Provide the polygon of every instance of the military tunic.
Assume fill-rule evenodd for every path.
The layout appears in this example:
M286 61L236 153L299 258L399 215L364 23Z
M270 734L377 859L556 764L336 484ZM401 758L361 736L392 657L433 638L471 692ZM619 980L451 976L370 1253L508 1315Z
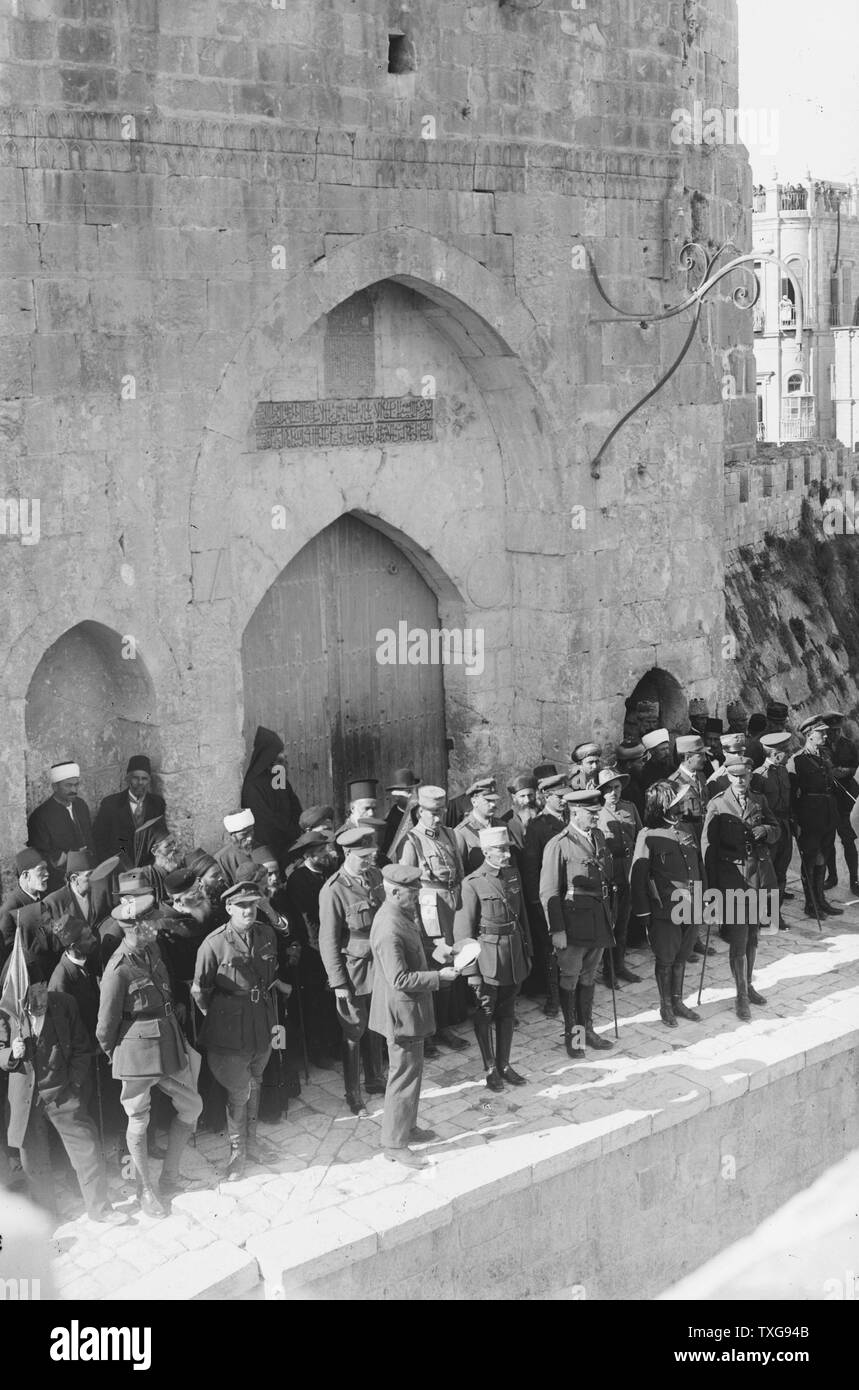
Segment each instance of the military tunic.
M278 976L278 951L274 928L256 921L246 934L228 923L205 938L198 949L192 994L207 1014L198 1040L208 1051L256 1055L269 1052L277 1017L271 989Z
M479 821L471 812L457 825L454 831L456 843L462 862L465 875L472 873L484 862L484 855L480 843L480 831L488 828L486 823ZM504 822L494 816L487 825L494 827L502 827Z
M744 808L731 788L710 800L702 840L702 847L708 885L726 894L733 891L733 898L724 898L723 909L724 932L731 943L731 960L747 954L747 944L756 942L758 929L768 904L760 895L778 887L770 851L780 841L781 829L765 798L749 789ZM750 889L759 896L753 904L736 896ZM751 832L760 825L766 828L766 840L756 840Z
M834 740L829 752L832 765L837 834L841 841L849 877L851 884L856 881L859 868L856 846L856 831L850 817L856 803L857 789L855 775L859 759L852 743L842 735L838 735ZM832 877L836 877L835 836L827 856L827 868ZM846 769L841 772L834 769Z
M834 843L837 815L834 780L830 763L827 758L804 749L793 756L787 764L791 785L791 812L798 829L798 842L801 854L809 867L824 863L831 847Z
M698 845L692 837L672 825L663 827L641 829L637 837L631 868L630 883L631 911L639 918L648 917L648 937L658 965L689 961L704 914L696 904L695 885L700 884L703 892L703 864Z
M678 792L681 788L690 787L689 792L679 807L681 821L687 823L693 832L700 846L706 810L711 795L705 772L692 772L683 763L675 772L667 779Z
M335 1001L338 1021L346 1043L344 1061L347 1095L358 1095L356 1046L362 1043L368 1082L376 1079L380 1066L381 1043L374 1034L367 1038L371 997L374 982L370 934L373 920L384 899L381 872L373 866L367 867L360 877L350 875L344 865L328 879L320 892L319 905L319 948L332 990L349 990L348 996L338 996Z
M424 930L430 939L443 937L448 944L452 944L454 915L461 902L461 885L464 875L464 867L454 832L441 824L433 831L419 822L407 832L399 847L399 862L407 866L419 868L421 875L421 884L419 896L419 911Z
M151 1087L156 1086L171 1098L181 1122L194 1126L202 1108L185 1043L175 1015L168 972L156 944L134 949L125 936L106 966L103 974L96 1035L99 1044L111 1059L112 1076L122 1081L121 1103L129 1118L129 1132L143 1134L148 1126Z
M479 976L489 985L520 985L530 969L531 943L530 930L518 871L511 866L497 869L485 863L463 880L462 903L454 921L454 940L459 941L473 938L480 942L481 951L479 959L462 972L467 978Z
M751 790L763 795L780 827L780 839L772 849L772 860L779 889L784 890L787 871L791 862L793 844L790 825L791 805L791 788L790 777L786 764L776 765L765 763L751 778Z
M550 935L564 933L567 946L554 950L558 960L561 987L571 992L581 985L587 992L592 990L595 973L604 948L615 945L611 919L610 894L614 879L614 866L601 830L593 829L590 837L571 824L550 841L544 852L540 883L541 901Z
M630 893L629 880L636 839L642 827L638 811L632 802L621 799L614 808L603 807L598 818L598 827L605 838L607 849L612 859L614 880L616 891L614 930L616 945L621 951L625 948L630 914Z

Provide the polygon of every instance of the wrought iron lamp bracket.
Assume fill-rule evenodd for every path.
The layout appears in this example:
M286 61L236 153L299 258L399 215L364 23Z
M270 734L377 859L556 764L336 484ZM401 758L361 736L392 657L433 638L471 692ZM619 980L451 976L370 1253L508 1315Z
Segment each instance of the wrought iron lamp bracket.
M626 311L612 302L601 283L597 269L589 250L584 248L592 280L600 297L613 312L613 319L595 319L594 322L636 322L643 328L665 321L691 310L692 319L688 333L676 358L655 384L612 428L591 463L591 476L598 478L603 457L612 442L624 425L650 400L659 392L676 372L690 349L707 295L728 276L740 269L752 277L753 289L741 284L732 291L730 298L740 308L752 309L760 297L761 284L754 269L755 262L777 265L793 283L796 299L796 341L801 344L803 327L801 287L791 267L772 254L760 252L742 253L729 241L710 254L699 242L688 242L681 248L678 259L681 267L687 271L690 292L683 301L658 313L639 313ZM737 253L721 267L719 262L728 250Z

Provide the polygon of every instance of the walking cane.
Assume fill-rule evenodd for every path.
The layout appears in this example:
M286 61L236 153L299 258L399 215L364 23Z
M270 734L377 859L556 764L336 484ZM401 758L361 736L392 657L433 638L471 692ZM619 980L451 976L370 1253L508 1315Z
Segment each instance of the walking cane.
M797 847L799 851L802 871L805 877L806 890L814 908L815 917L816 917L818 928L822 933L822 925L819 910L815 893L813 879L809 874L807 865L800 846L798 836L795 836Z
M615 923L612 919L615 914L612 906L608 913L612 940L612 945L608 949L610 971L609 969L614 1023L615 1038L619 1040L618 1020L617 1016L615 979L613 955L614 943L614 931ZM609 900L613 904L616 890L613 885L609 890Z
M102 1159L106 1170L107 1162L105 1144L102 1090L100 1072L100 1057L97 1051L92 1059L95 1070L95 1078L98 1113L98 1125Z
M301 1039L306 1085L310 1082L308 1053L304 1019L301 984L298 978L298 973L296 968L292 972L295 982L293 988L296 999L300 1035Z
M697 1003L700 1007L701 1002L702 992L710 939L710 934L712 923L711 919L707 921L707 930L705 940L705 950L703 956L697 999Z

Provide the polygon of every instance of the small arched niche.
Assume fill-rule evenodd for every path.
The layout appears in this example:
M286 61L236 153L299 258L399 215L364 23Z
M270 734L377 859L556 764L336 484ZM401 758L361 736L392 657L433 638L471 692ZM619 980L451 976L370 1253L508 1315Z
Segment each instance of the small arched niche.
M103 796L120 788L127 760L132 753L146 753L157 767L160 761L160 738L156 722L154 689L146 666L133 640L95 621L84 621L67 630L42 654L28 686L25 711L27 812L50 794L49 769L53 763L69 757L81 766L81 793L93 812Z
M645 732L664 727L672 734L683 730L688 726L688 700L681 685L672 674L661 668L654 667L643 675L626 701L626 711L624 725L624 740L638 740Z

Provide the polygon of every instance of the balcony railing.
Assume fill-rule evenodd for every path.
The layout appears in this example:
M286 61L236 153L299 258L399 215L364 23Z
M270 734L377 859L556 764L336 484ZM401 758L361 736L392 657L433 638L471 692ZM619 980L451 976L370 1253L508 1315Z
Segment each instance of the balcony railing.
M816 422L814 416L808 418L782 417L780 434L783 441L799 441L808 440L816 437Z

